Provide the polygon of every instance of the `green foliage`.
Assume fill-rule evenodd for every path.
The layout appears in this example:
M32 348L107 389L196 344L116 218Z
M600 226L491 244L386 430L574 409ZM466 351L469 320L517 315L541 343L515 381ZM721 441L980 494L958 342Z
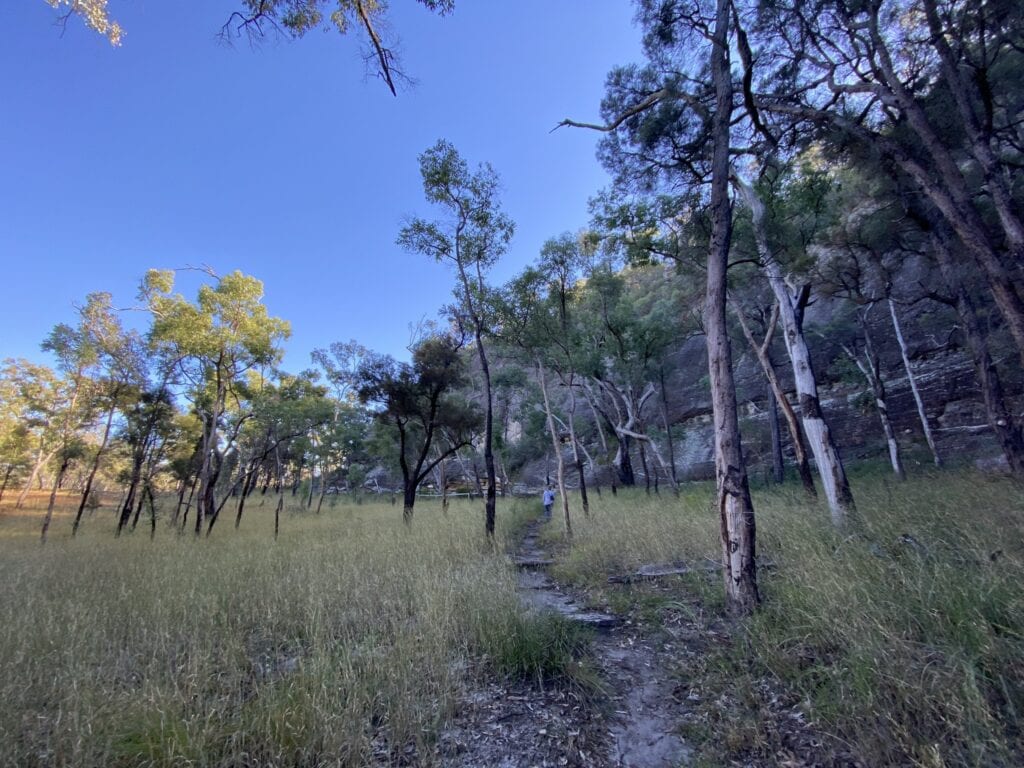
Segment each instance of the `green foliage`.
M493 168L485 163L473 172L451 143L440 139L435 145L420 155L419 161L425 197L452 219L451 224L415 218L401 230L397 242L406 251L422 254L451 265L457 272L456 300L462 312L469 316L475 329L481 331L488 325L485 320L488 290L484 278L487 271L507 249L514 231L514 223L501 209L498 201L499 179Z

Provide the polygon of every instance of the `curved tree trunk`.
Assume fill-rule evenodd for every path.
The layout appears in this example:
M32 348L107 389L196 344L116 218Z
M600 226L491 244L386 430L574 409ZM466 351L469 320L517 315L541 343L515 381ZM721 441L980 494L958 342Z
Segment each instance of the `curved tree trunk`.
M778 405L770 384L767 384L766 400L768 404L772 462L772 478L775 485L784 483L785 478Z
M1019 480L1024 480L1024 432L1007 405L997 368L989 350L986 337L973 302L963 282L956 273L955 263L946 240L937 234L933 234L932 243L946 282L955 292L954 305L962 324L986 410L987 421L994 432L1012 473Z
M33 484L37 479L43 466L52 459L57 452L57 448L44 455L41 446L37 453L36 461L15 504L15 509L21 509Z
M573 384L571 379L569 383L570 406L567 420L574 460L578 476L582 510L585 516L589 514L589 500L587 494L587 487L583 462L580 453L580 447L575 428L575 413L577 403Z

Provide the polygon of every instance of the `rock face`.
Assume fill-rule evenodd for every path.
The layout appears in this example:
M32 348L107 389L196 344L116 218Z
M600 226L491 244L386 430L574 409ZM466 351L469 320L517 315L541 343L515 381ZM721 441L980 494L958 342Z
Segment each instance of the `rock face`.
M988 425L971 361L956 330L957 318L950 313L924 302L899 308L913 369L939 452L945 463L999 467L999 450ZM850 305L838 300L818 299L808 310L806 324L823 412L838 442L841 455L847 461L888 461L884 437L869 387L842 350L859 342L859 333L848 320ZM681 480L714 478L713 429L703 337L686 340L671 356L668 389L669 418L673 431L677 475ZM907 468L932 463L888 313L879 307L871 314L870 333L880 357L890 414ZM733 344L742 437L753 483L766 478L771 469L771 433L766 381L760 368L743 339L737 335ZM1016 358L998 333L989 338L996 358L1011 361L998 371L1015 413L1024 413L1024 373L1011 364ZM555 469L552 457L528 463L519 474L526 487L539 489ZM788 359L779 340L772 352L776 370L797 411ZM653 408L647 422L667 458L660 417ZM780 423L784 454L789 465L793 456L785 425ZM635 446L632 462L638 485L645 481ZM572 488L577 484L566 445L566 480ZM607 467L601 482L608 483Z
M942 313L902 307L911 363L940 455L947 464L970 464L976 459L989 459L999 453L988 424L970 359L954 332L956 319ZM836 302L825 302L808 315L808 332L823 410L845 460L886 459L886 450L880 422L867 384L851 368L842 349L842 332L815 332L814 327L832 326L842 307ZM891 326L884 312L877 312L869 331L880 356L890 414L905 461L911 466L931 462L910 385ZM763 375L746 349L736 343L738 397L741 407L741 430L753 477L771 470L769 410ZM687 406L681 403L673 417L677 447L677 467L682 477L713 477L713 434L709 410L694 409L692 398ZM1018 369L1005 365L999 372L1017 413L1021 412L1022 374ZM780 379L792 396L792 377L784 351L778 349L773 356ZM700 371L706 361L690 349L683 349L681 370ZM787 433L782 425L783 448L788 460L793 458ZM691 393L696 382L683 380L679 393Z

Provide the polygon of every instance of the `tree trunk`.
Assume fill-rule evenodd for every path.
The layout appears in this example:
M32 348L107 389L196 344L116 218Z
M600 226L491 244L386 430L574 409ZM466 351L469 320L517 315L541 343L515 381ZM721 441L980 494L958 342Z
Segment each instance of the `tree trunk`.
M37 479L43 466L56 454L57 449L44 454L41 447L37 453L36 461L30 474L15 504L15 509L21 509L33 484Z
M236 510L236 517L234 526L236 530L239 529L245 503L249 494L251 493L257 482L258 468L258 466L251 466L247 472Z
M572 378L570 377L569 386L570 406L567 419L570 438L573 454L578 476L582 510L585 516L589 515L589 501L587 493L587 487L583 462L580 453L580 448L575 429L575 415L577 403Z
M281 494L278 494L278 502L275 509L274 530L274 536L275 542L278 538L279 532L280 514L283 508L284 502L284 496L282 492Z
M101 458L108 441L113 418L116 408L112 406L109 411L101 441L86 481L82 495L73 524L72 533L72 537L76 536L79 528L81 519L91 491L95 476L97 473Z
M668 415L668 409L667 394L664 369L660 367L659 372L660 395L663 426L666 433L667 445L669 456L669 477L674 495L679 496L679 485L678 481L674 448L674 441Z
M493 451L493 398L491 380L487 356L483 345L481 324L477 320L476 325L476 340L479 358L485 386L485 421L484 444L484 457L487 481L485 508L485 534L488 540L493 540L495 527L496 493L496 475Z
M782 410L791 439L797 470L805 493L812 499L817 499L817 493L810 468L806 447L796 414L780 384L768 349L771 333L767 335L764 343L758 345L741 311L734 307L734 313L739 321L745 337L757 356L772 392L776 403ZM770 330L774 331L774 321L770 324Z
M901 326L894 304L890 296L887 300L895 334L901 354L902 361L907 374L909 384L913 395L924 434L936 467L942 467L942 461L937 449L927 416L924 405L911 364Z
M41 531L41 542L45 543L47 537L47 533L51 523L57 495L59 488L70 462L70 458L66 455L63 459L55 479L49 499L48 505Z
M775 484L784 484L784 467L779 418L778 405L770 383L767 383L767 389L766 398L768 406L771 442L772 464L772 476Z
M150 534L151 541L155 539L156 528L157 524L157 516L154 497L151 486L147 483L144 490L144 496L148 498L148 504L150 512L151 529Z
M799 403L801 420L821 477L831 512L832 523L838 529L844 528L855 511L855 505L843 465L830 430L820 406L816 381L806 340L802 327L802 300L791 297L780 267L769 245L764 224L764 206L754 190L736 174L734 178L735 184L751 211L755 237L765 273L779 306L785 344L791 360Z
M413 517L417 486L415 482L406 482L403 489L403 521L407 526L411 526Z
M847 354L855 364L865 378L873 394L876 408L887 444L892 470L899 480L906 480L906 475L894 429L889 418L886 391L881 375L879 360L875 354L871 343L866 322L862 320L863 331L865 336L865 355L863 360L859 357L854 349L843 347Z
M10 478L13 471L13 464L8 464L5 472L3 481L0 485L0 501L1 503L5 492Z
M874 70L898 107L907 125L914 133L917 147L930 158L922 163L897 146L889 146L898 165L915 180L960 238L981 269L998 307L1017 346L1022 363L1024 363L1024 299L975 205L972 192L957 160L934 129L924 108L902 82L880 33L877 5L866 29L875 48ZM973 134L971 120L964 121L969 147L981 165L986 189L992 199L1007 248L1009 264L1024 263L1024 229L1001 178L997 160L988 146ZM958 68L951 60L947 41L934 33L931 42L939 55L954 102L959 108L965 106L967 97ZM938 18L932 13L929 23L935 30ZM925 9L928 17L930 8L926 2Z
M326 479L327 473L327 467L326 456L321 463L320 492L316 510L316 514L319 515L325 498L327 487Z
M987 421L994 432L1013 475L1019 480L1024 480L1024 430L1015 422L1012 411L1008 408L996 365L989 351L986 336L969 293L955 270L955 264L946 242L938 235L933 235L932 241L946 284L955 291L955 307L962 324L986 410Z
M547 390L545 373L543 364L538 357L537 364L539 381L541 388L548 428L556 458L556 478L562 505L567 537L571 540L573 534L567 493L564 478L564 461L558 436L555 426Z
M631 487L635 485L635 477L630 456L630 437L617 434L618 448L616 458L616 462L620 484L625 487Z
M638 440L638 448L645 479L645 493L649 496L651 492L651 475L646 455L645 441Z
M193 479L191 484L188 499L185 506L184 514L182 517L180 532L183 534L187 523L188 514L192 504L196 489L198 485L199 480L198 475Z
M180 518L181 510L184 503L184 498L186 489L188 486L188 479L185 478L181 481L176 503L175 510L171 519L170 524L176 527Z
M728 57L729 0L718 0L715 25L711 47L711 73L716 95L716 103L712 126L713 146L711 196L712 229L707 272L705 322L715 434L715 457L725 586L728 605L734 613L750 614L760 601L756 580L755 555L755 518L741 446L731 355L726 319L727 266L731 240L732 212L728 196L730 129L732 106L732 87Z

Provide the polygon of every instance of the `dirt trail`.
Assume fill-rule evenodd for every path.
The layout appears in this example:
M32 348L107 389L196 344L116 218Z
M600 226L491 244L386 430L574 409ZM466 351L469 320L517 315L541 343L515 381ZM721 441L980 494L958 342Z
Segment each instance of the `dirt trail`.
M714 573L718 567L714 562L650 564L632 573L609 576L609 583L650 583L639 592L653 596L672 594L673 607L651 622L636 603L626 617L588 607L583 597L551 578L548 571L555 561L540 543L541 522L528 525L523 542L512 559L518 570L519 593L526 610L551 611L595 629L591 657L602 684L598 703L571 686L539 687L528 682L494 681L464 693L457 716L440 738L431 764L454 768L555 768L680 768L711 755L728 764L749 766L786 765L795 768L863 768L845 745L818 729L803 710L801 696L784 689L772 675L736 670L743 684L737 693L735 683L705 669L703 660L729 645L735 626L715 611L705 612L700 600L689 597L667 580L689 573ZM689 744L678 735L683 729L703 742Z
M674 768L690 763L691 750L676 733L683 709L673 696L676 685L669 673L669 668L658 645L639 636L634 627L616 616L580 605L574 596L552 580L545 571L551 560L539 544L540 522L534 522L529 527L515 561L520 570L519 581L521 595L528 606L537 610L552 610L571 620L597 629L592 648L600 671L608 686L613 712L606 727L610 740L605 757L605 765L627 768Z

